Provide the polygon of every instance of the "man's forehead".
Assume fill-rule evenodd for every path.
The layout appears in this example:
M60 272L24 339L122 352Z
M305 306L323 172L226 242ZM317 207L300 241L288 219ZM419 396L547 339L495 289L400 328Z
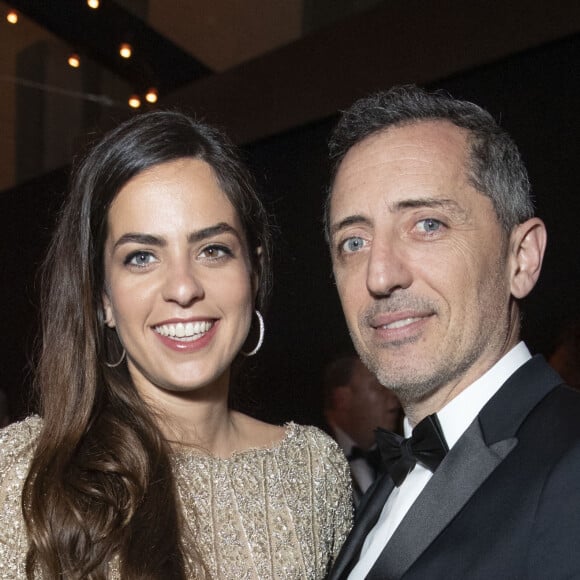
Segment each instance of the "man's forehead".
M347 170L355 170L356 165L372 166L386 160L406 159L411 160L416 156L421 155L440 156L445 159L451 158L464 164L467 159L470 148L468 140L469 132L465 129L461 128L446 120L424 120L416 122L396 125L373 133L352 146L346 153L337 169L334 182L333 189Z
M400 203L422 205L424 199L435 200L454 197L446 189L452 186L456 188L469 185L467 132L446 121L426 121L420 123L395 127L372 135L357 144L347 153L336 174L330 197L330 212L333 220L342 219L344 210L347 214L363 212L368 192L385 199L384 203L393 209ZM340 206L340 216L333 215L336 205Z

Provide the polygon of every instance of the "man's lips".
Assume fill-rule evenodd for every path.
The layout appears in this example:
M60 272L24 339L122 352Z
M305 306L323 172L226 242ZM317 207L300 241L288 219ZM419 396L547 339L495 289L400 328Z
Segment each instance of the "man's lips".
M376 330L395 330L403 328L424 320L432 315L432 312L399 312L397 313L386 313L374 316L369 320L369 325Z

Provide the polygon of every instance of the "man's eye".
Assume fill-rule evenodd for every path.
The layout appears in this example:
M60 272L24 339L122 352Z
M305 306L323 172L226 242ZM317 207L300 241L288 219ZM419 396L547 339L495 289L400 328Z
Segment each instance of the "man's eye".
M417 226L422 232L427 233L432 233L437 231L441 228L443 224L439 220L431 218L427 218L418 222Z
M363 248L365 244L365 242L362 238L358 237L351 237L344 241L341 245L341 251L347 253L351 253L356 252Z
M141 267L147 266L155 261L154 256L150 252L140 251L131 254L126 258L125 263L131 265Z

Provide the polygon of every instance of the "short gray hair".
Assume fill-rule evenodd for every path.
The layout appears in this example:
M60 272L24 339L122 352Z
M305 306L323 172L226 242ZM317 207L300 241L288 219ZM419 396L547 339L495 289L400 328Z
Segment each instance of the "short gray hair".
M331 159L333 163L331 182L326 202L324 219L326 236L328 236L329 214L333 182L342 161L349 150L367 137L392 127L407 125L430 120L448 121L470 133L468 138L471 149L468 176L472 184L477 190L491 199L499 221L506 232L510 232L513 227L533 217L534 211L528 175L517 146L507 132L503 130L489 113L474 103L455 99L443 91L428 92L413 85L395 87L356 101L342 116L331 137L329 145Z

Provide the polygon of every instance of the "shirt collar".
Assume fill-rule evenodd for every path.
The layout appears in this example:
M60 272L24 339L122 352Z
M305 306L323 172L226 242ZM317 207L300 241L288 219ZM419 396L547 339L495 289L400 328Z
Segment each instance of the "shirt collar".
M450 401L436 414L441 426L448 446L450 450L486 404L514 372L532 357L524 342L519 342L484 374L458 395ZM406 417L404 423L405 437L409 437L412 432L410 424Z

